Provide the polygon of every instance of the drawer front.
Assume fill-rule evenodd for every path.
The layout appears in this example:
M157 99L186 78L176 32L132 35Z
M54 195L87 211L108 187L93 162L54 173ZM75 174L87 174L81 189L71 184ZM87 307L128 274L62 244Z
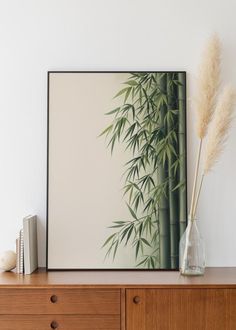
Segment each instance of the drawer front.
M63 330L120 330L120 320L118 315L111 315L89 316L65 315L28 315L2 315L0 318L0 329L3 330L49 330L54 329Z
M120 289L54 289L0 289L0 314L97 314L120 314Z
M205 330L236 330L236 289L176 289L172 289L129 289L126 293L126 306L127 326L126 330Z

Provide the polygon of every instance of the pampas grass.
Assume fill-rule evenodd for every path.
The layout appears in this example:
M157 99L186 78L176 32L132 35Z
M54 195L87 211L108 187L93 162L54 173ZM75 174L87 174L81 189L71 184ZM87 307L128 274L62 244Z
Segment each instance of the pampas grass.
M208 126L212 118L214 110L216 99L218 89L220 81L220 65L221 49L220 42L218 37L215 33L209 40L206 45L201 63L200 63L198 79L197 78L198 86L198 93L196 99L196 109L197 119L196 128L197 134L199 138L199 143L196 162L194 178L192 194L189 214L191 219L193 218L194 214L194 203L196 198L197 186L197 181L199 173L199 167L202 149L202 142L207 132Z
M212 118L214 110L217 92L219 86L220 80L220 67L221 47L220 42L218 37L215 33L209 40L206 46L201 63L199 69L199 73L197 81L198 83L198 94L196 98L196 104L197 122L196 126L197 134L200 140L204 138L207 132L208 126Z
M224 88L222 93L219 98L215 111L213 119L209 131L208 136L205 153L205 157L203 167L203 171L201 179L196 198L194 204L193 211L193 215L195 216L198 203L203 181L206 174L209 173L217 162L222 152L226 142L228 136L229 130L233 117L233 112L236 99L236 92L232 86L229 85Z
M216 107L215 114L209 131L204 163L204 174L207 174L213 167L216 162L217 162L225 144L230 126L233 116L233 108L235 101L236 96L235 91L232 86L226 86L223 91L221 97L220 95L219 101Z

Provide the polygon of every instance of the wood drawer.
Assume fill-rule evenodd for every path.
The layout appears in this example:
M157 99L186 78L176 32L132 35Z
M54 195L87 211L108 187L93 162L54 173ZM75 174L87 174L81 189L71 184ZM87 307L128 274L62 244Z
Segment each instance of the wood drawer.
M169 289L128 289L126 292L126 302L127 330L204 330L236 330L236 289L201 288L187 289L183 288L179 289L173 288Z
M76 330L120 330L120 319L118 315L83 316L73 315L0 315L0 329L3 330L49 330L53 329ZM52 324L53 321L57 323Z
M74 289L0 289L0 314L99 314L120 314L120 289Z

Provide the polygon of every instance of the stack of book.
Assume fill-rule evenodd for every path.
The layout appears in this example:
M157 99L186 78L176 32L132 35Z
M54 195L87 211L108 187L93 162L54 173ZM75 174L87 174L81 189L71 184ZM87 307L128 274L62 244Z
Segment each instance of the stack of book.
M23 219L23 229L20 229L19 236L16 240L16 252L17 258L16 269L16 273L23 274L30 274L38 268L38 262L37 239L37 216L33 216L29 215Z

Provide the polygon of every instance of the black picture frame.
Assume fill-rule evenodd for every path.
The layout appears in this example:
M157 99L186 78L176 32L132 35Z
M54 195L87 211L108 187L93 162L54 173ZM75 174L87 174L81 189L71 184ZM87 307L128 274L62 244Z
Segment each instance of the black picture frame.
M187 170L187 103L186 99L187 91L187 86L186 71L178 70L139 70L131 71L127 70L123 71L89 71L52 70L47 72L47 168L46 191L46 270L49 271L138 271L143 271L141 272L152 271L156 272L163 271L178 271L178 268L174 269L167 268L163 269L159 268L155 269L131 268L93 268L95 269L87 268L51 268L48 263L49 247L49 229L48 231L49 223L49 218L48 214L49 206L49 166L50 152L49 139L50 131L49 127L50 125L49 121L50 115L50 75L59 73L60 74L68 74L88 73L86 74L95 73L103 73L107 74L112 73L170 73L180 73L184 74L185 80L185 84L184 88L185 96L184 104L185 108L185 143L186 147L185 152L185 165ZM186 174L186 188L185 192L186 196L186 205L188 205L187 194L187 172ZM186 224L187 222L187 206L186 208Z

